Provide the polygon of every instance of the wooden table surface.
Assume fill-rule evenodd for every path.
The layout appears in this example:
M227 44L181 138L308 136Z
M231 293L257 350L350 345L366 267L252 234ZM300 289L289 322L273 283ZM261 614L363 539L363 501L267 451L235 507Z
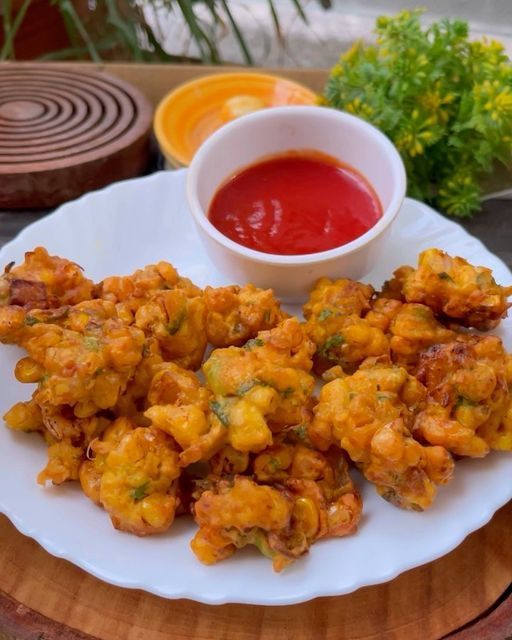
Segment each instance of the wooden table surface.
M472 234L478 237L491 251L497 255L512 269L512 202L504 200L491 200L483 204L483 210L470 221L461 222L463 226ZM35 640L65 638L81 638L89 636L62 634L61 628L52 626L53 622L33 610L27 618L26 612L20 610L20 605L13 600L7 594L3 594L2 615L4 628L0 627L0 640L19 638ZM491 607L456 632L444 637L460 640L478 639L483 640L512 640L512 583ZM6 243L26 226L46 215L47 211L0 211L0 246ZM162 168L162 159L154 153L150 171ZM25 616L25 630L23 634L19 634L21 616ZM41 548L36 554L47 554ZM13 534L21 538L21 534ZM29 545L34 543L22 543Z

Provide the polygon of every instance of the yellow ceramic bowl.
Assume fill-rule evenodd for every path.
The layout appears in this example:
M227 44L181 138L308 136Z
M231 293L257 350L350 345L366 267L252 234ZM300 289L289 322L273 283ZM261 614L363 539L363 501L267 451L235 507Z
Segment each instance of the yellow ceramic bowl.
M169 164L176 167L188 165L198 148L207 137L224 124L242 115L262 108L289 105L311 105L316 103L316 94L305 87L288 79L266 74L244 72L207 75L183 84L168 94L158 105L154 119L154 130L161 149Z

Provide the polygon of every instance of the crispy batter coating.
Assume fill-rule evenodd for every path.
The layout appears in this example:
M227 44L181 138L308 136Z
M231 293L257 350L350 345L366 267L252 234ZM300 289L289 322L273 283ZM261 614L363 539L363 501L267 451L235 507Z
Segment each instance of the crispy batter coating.
M510 304L507 300L512 294L512 286L504 287L496 284L491 270L485 267L474 267L461 257L452 257L438 249L428 249L420 254L417 269L409 273L403 283L403 295L408 302L416 302L426 304L437 314L441 314L463 326L485 331L495 328L506 314Z
M38 366L43 374L40 379L35 398L39 404L64 405L76 406L76 416L83 415L84 411L90 415L99 409L106 409L114 407L121 393L124 389L141 359L144 342L144 335L139 329L127 326L117 320L111 319L98 327L89 325L85 334L42 323L33 325L22 344L31 358L25 361L29 369L28 377L18 374L18 380L33 382L33 368Z
M314 359L316 372L320 374L332 366L339 365L347 372L353 372L368 357L374 357L389 354L389 341L381 328L375 323L371 323L360 316L371 309L371 301L374 291L371 286L345 279L339 280L333 282L326 278L321 278L315 285L303 310L307 321L305 327L308 335L318 347Z
M176 402L153 406L144 413L151 420L153 425L171 434L181 447L180 460L183 467L201 460L208 460L227 444L240 452L259 452L272 443L272 433L287 426L302 423L310 414L315 379L307 372L311 367L311 355L314 348L297 319L287 319L272 330L261 332L241 348L233 347L214 350L203 367L208 391L197 388L202 397L189 402Z
M426 389L404 369L396 366L386 367L375 366L367 369L361 369L351 376L334 380L323 387L309 432L310 438L318 448L325 449L332 444L340 445L360 468L367 479L376 484L378 493L387 500L403 508L422 510L430 506L436 494L436 485L446 483L451 477L453 470L453 461L447 450L440 446L423 446L412 437L411 428L415 413L425 403Z
M309 298L303 308L304 317L308 320L312 317L327 316L338 314L342 316L354 315L361 317L363 313L370 310L370 301L374 293L373 286L347 279L333 281L327 278L321 278L316 283L310 294Z
M422 351L435 344L445 343L455 338L456 334L442 325L435 317L433 311L428 307L422 304L405 303L400 307L390 324L389 331L391 336L390 343L393 361L407 368L414 367Z
M213 351L210 357L203 366L207 385L216 397L228 397L245 398L258 387L274 391L275 404L268 417L274 431L301 422L307 417L315 380L309 373L312 366L311 356L315 347L305 334L304 328L295 318L285 320L272 330L259 333L257 338L249 341L241 348L232 347Z
M172 438L158 429L139 427L124 434L108 453L104 461L99 490L99 502L109 514L115 528L142 536L163 532L169 528L174 518L177 505L176 491L179 474L178 456Z
M280 570L307 552L316 540L355 532L362 512L361 498L349 475L348 462L352 461L385 499L400 507L420 511L432 505L438 486L450 481L454 467L453 456L483 456L491 449L512 450L512 360L497 337L473 336L461 327L492 328L505 316L512 287L497 286L490 271L431 248L420 256L418 268L400 267L378 295L370 285L348 280L319 279L304 307L304 324L284 313L271 290L262 290L252 285L199 289L166 261L147 266L130 275L108 277L96 286L84 277L79 266L36 248L19 267L8 266L0 281L0 342L20 344L28 352L14 367L16 380L37 385L31 400L15 404L3 418L12 430L40 433L48 447L48 462L37 478L41 484L79 480L85 494L108 513L115 528L142 536L166 531L178 514L192 513L199 527L191 548L206 565L230 556L239 548L254 544ZM207 341L216 347L203 365L204 383L192 372L201 366ZM313 368L326 382L315 407Z
M494 336L479 337L469 336L446 344L436 344L421 355L417 375L429 392L429 405L417 418L414 427L414 432L429 443L443 446L457 455L479 457L486 455L490 448L501 449L510 448L510 431L506 424L506 418L510 403L510 395L507 380L507 357L500 339Z
M7 265L4 273L0 278L0 307L10 305L19 306L26 310L56 308L67 305L73 305L93 297L94 286L92 281L85 278L79 265L62 258L49 255L46 249L38 247L32 251L25 253L25 261L20 266Z
M156 293L145 303L140 306L135 315L135 324L149 336L153 337L158 341L163 357L167 360L173 361L183 367L195 370L199 368L203 357L207 342L205 326L206 316L205 304L202 295L188 296L186 290L180 289L175 289Z
M271 289L264 290L258 288L250 283L242 287L235 285L217 288L207 287L204 292L205 302L207 311L206 330L209 343L216 347L241 346L248 340L255 337L259 331L271 329L288 316L280 308L280 304L275 297Z
M238 548L252 544L273 561L274 570L278 571L306 552L315 541L323 537L344 536L356 530L361 515L361 500L349 477L347 463L340 452L329 452L328 456L299 444L295 445L282 442L269 448L255 458L253 464L254 480L237 475L231 483L211 477L207 483L208 490L202 492L194 507L194 514L200 528L192 543L193 550L202 562L210 564L230 555Z

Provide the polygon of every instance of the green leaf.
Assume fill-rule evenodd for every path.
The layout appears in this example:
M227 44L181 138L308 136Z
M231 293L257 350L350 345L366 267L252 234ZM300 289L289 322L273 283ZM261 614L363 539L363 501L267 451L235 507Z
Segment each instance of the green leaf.
M219 401L212 401L209 406L212 411L216 416L223 426L228 427L229 425L229 417L224 404Z
M41 320L40 320L34 316L27 314L27 316L25 318L25 325L30 326L32 326L36 324L41 322Z
M339 334L335 334L326 340L323 345L319 349L319 355L323 358L327 360L335 361L337 359L331 355L330 351L335 348L343 344L344 340L343 336Z
M139 502L147 496L150 483L148 480L139 486L131 490L130 494L132 498L135 502Z
M329 309L325 308L327 309L323 309L318 316L318 320L322 322L324 321L333 315L333 311Z
M186 318L187 314L185 309L179 311L175 318L167 325L167 331L171 336L176 334L178 332Z
M93 336L85 336L83 339L84 344L87 350L95 352L99 351L100 345L99 339Z
M255 347L261 347L265 344L263 340L259 338L255 338L248 340L243 346L244 349L250 350Z

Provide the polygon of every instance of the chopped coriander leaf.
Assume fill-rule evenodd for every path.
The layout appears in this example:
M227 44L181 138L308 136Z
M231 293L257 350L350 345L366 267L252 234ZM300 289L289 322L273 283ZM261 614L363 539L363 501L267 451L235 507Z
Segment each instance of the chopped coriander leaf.
M438 274L438 278L442 280L446 280L452 282L452 283L454 282L453 278L447 273L445 272L441 272L439 273Z
M150 482L146 481L141 485L131 490L130 494L133 499L137 502L141 500L147 496Z
M275 457L271 457L268 461L268 467L271 473L275 473L276 472L282 468L281 463L279 459Z
M280 392L281 396L286 399L287 398L288 398L293 394L294 390L294 388L290 386L289 386L282 390L280 390Z
M236 395L240 396L244 395L255 387L257 386L268 387L272 387L272 385L266 382L259 379L253 379L255 380L250 380L243 383L238 387L236 391Z
M328 360L335 361L336 359L330 353L331 350L341 345L344 341L343 336L339 334L335 334L326 340L324 344L320 347L319 352L320 356Z
M167 331L170 335L174 335L178 332L182 325L186 317L186 310L183 309L177 314L175 318L168 323L167 327Z
M295 434L300 440L304 440L306 439L308 434L307 429L307 424L303 423L302 423L293 428L293 430Z
M466 397L462 395L459 395L456 402L455 408L458 408L462 406L467 407L474 407L478 406L478 403L473 401Z
M85 336L83 340L84 342L85 347L90 351L98 351L100 346L99 339L93 336Z
M229 425L229 417L222 403L218 401L210 401L210 407L212 411L216 416L223 426L228 427Z
M33 316L29 314L25 317L25 324L28 326L32 326L36 324L41 322L41 320L40 320L34 316Z
M254 338L247 341L243 347L245 349L251 350L254 347L261 347L265 345L264 341L258 338Z
M265 309L263 316L263 320L265 323L269 323L271 319L271 311L267 309L266 311Z
M319 321L323 321L327 319L333 315L333 311L329 309L323 309L318 316Z

